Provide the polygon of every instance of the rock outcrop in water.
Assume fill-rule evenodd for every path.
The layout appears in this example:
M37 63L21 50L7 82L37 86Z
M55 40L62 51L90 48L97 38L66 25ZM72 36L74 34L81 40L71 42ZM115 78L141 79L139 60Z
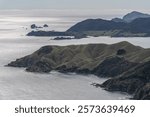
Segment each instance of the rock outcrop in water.
M35 29L42 28L44 27L38 26L36 24L32 24L31 27L31 29Z
M29 27L32 29L45 28L50 27L46 24L45 24L42 26L38 26L35 24L33 24Z
M133 45L127 42L122 42L110 45L104 44L94 44L82 45L60 46L45 46L41 48L32 54L16 60L8 64L8 66L17 67L25 67L27 71L32 72L48 73L52 70L56 70L63 73L74 72L82 74L94 74L98 76L107 77L112 77L112 79L110 79L103 83L101 86L106 89L110 91L121 91L126 92L131 94L135 94L134 99L149 99L150 89L149 85L150 77L150 49L146 49L136 46Z
M31 29L36 29L38 27L34 24L32 24L31 27Z
M47 28L48 26L49 28L48 24L44 24L43 27Z

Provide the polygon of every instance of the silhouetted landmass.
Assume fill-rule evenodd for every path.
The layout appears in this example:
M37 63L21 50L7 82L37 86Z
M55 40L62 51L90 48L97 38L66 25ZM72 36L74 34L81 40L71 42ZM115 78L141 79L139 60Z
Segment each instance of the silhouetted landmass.
M53 39L56 40L70 40L75 38L67 37L61 36L63 37L57 37Z
M31 31L31 32L26 35L29 36L70 36L70 33L64 32L50 31Z
M28 33L27 36L39 36L44 37L57 36L58 37L59 36L63 37L67 36L71 36L72 37L73 35L74 39L88 38L87 37L87 35L82 33L72 32L65 32L51 31L32 31ZM62 40L65 38L61 38ZM60 41L60 38L59 39Z
M122 18L123 21L126 22L131 22L136 19L141 18L150 18L150 15L148 14L143 13L135 11L134 11L130 13L129 13Z
M43 27L49 27L48 24L44 24Z
M71 32L79 32L94 31L104 31L117 30L121 30L123 26L124 28L126 25L126 23L122 22L116 22L108 20L100 19L89 19L85 20L76 24L66 31Z
M115 22L111 20L95 19L90 19L80 22L73 26L69 29L66 31L71 32L78 32L83 33L90 36L103 36L120 37L149 37L150 35L150 18L139 18L129 23L123 22Z
M95 37L99 36L103 36L120 37L150 37L150 15L142 13L136 11L132 11L134 12L129 13L122 18L113 18L112 20L96 19L88 19L78 23L73 26L66 31L62 32L54 31L33 31L28 33L27 36L75 36L75 39L81 38L85 38L87 36L95 36ZM38 27L34 24L30 26L33 30L34 29ZM49 25L45 24L44 27L46 27Z
M150 15L148 14L143 13L135 11L134 11L130 13L129 13L124 16L122 17L124 18L113 18L112 21L117 22L124 22L129 23L135 20L135 19L142 18L150 18Z

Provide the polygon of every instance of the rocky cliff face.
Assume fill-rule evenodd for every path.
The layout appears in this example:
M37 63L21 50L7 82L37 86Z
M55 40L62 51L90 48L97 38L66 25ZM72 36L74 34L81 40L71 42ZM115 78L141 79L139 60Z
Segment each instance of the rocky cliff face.
M148 99L150 95L149 96L150 92L150 84L149 86L150 78L150 61L148 62L142 63L132 68L118 77L113 79L110 79L105 82L100 86L104 87L106 90L113 91L119 91L126 92L131 94L135 94L134 99Z
M148 83L146 84L135 93L134 98L134 99L141 100L150 100L150 83Z
M106 77L114 77L121 74L125 72L131 68L137 65L139 63L136 63L125 60L125 59L126 58L117 56L115 57L107 58L95 68L93 69L92 73L98 76L104 77L108 76Z

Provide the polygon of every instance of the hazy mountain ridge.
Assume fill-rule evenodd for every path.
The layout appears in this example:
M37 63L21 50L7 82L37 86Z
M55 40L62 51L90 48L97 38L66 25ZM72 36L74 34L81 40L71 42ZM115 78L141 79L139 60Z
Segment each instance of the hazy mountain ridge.
M78 23L66 31L71 32L81 32L88 35L93 36L103 36L120 37L149 37L150 35L150 15L141 13L140 12L136 12L134 11L124 16L123 19L119 18L115 18L111 20L97 19L88 19Z
M150 18L138 18L140 19L136 19L130 23L120 22L116 22L107 20L97 19L89 19L78 23L66 31L71 32L81 32L88 35L93 36L103 36L120 37L149 37L150 35Z
M122 27L126 26L126 23L122 22L115 22L107 20L101 19L88 19L83 21L82 21L73 26L69 29L66 31L71 32L78 32L93 31L100 31L115 30L121 30L122 28Z
M80 22L71 27L66 31L62 32L60 32L54 31L56 32L48 31L33 31L28 33L27 36L67 36L75 36L75 39L85 38L87 36L102 36L121 37L150 37L150 15L141 13L139 12L134 11L126 15L121 19L122 18L115 18L111 20L100 19L88 19Z
M135 20L135 19L142 18L150 18L150 15L145 13L143 13L136 11L132 11L134 12L129 13L124 16L122 17L124 18L114 18L110 21L119 22L124 22L129 23Z
M134 11L130 13L129 13L122 18L123 21L127 22L131 22L136 19L141 18L150 18L150 15L148 14L143 13L135 11Z

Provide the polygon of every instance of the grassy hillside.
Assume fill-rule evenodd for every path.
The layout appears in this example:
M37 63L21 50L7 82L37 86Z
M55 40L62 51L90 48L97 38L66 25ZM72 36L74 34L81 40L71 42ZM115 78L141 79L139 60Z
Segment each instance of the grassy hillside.
M10 63L9 66L22 67L27 67L29 71L30 66L34 67L35 65L35 63L40 62L48 63L48 67L49 65L51 69L56 69L62 66L64 66L69 69L69 68L73 68L84 69L92 70L96 67L107 58L109 57L113 57L117 56L116 54L119 49L124 49L126 52L126 54L122 56L128 61L137 63L142 62L148 61L150 56L150 50L148 49L144 49L140 47L135 46L127 42L121 42L119 43L110 45L104 44L97 44L81 45L61 46L46 46L41 48L37 51L30 55L22 58Z

